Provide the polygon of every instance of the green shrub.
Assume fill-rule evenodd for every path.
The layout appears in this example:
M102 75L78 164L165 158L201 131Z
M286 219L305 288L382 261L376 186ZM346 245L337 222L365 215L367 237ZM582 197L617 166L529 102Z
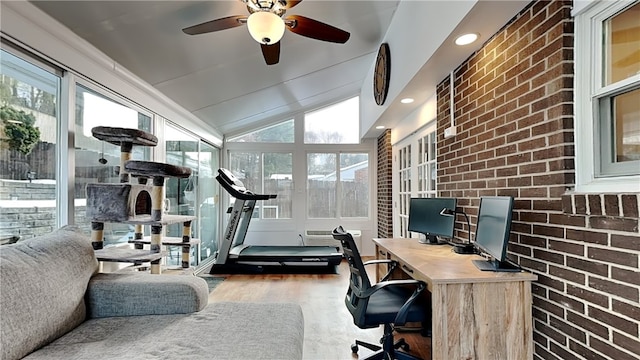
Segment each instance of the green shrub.
M9 106L5 105L0 108L0 118L3 122L5 135L8 137L4 140L9 143L9 147L23 154L29 155L40 139L40 130L34 126L36 120L34 114L28 114L21 110L17 110Z

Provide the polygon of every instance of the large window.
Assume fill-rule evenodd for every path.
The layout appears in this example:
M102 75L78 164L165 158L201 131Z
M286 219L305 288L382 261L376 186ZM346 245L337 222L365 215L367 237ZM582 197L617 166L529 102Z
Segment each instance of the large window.
M232 137L227 140L229 142L248 142L271 143L294 143L294 119L289 120L272 125L250 132L250 133Z
M244 184L245 188L255 193L270 194L276 194L277 198L258 202L253 213L253 218L264 219L292 219L292 207L293 185L292 177L293 171L293 158L292 153L282 152L229 152L229 170Z
M56 156L58 148L57 136L59 127L59 99L61 76L60 72L43 64L34 65L4 50L0 50L0 221L0 241L4 243L48 233L58 226L58 213Z
M48 25L41 27L37 17L9 25L15 31L1 33L0 67L0 244L49 233L59 226L76 223L89 234L90 220L86 218L86 184L119 182L120 147L94 139L91 130L95 126L135 128L159 135L159 146L155 148L134 146L132 158L138 160L152 160L165 162L163 131L155 132L163 120L158 113L171 117L173 121L198 132L199 150L195 159L197 171L194 183L200 184L194 206L196 214L200 211L203 221L192 228L195 237L207 231L209 244L218 239L218 195L214 172L219 166L220 150L201 139L217 144L221 143L220 135L210 130L189 113L175 104L166 104L166 98L150 86L135 79L126 71L114 71L113 64L94 48L78 45L77 39L69 32L55 38L29 37L22 39L22 28L36 27L36 31L47 31ZM105 224L104 238L106 245L125 243L133 236L133 228L126 224ZM213 254L212 247L201 252L203 258ZM57 57L63 47L67 53L61 59ZM36 54L31 53L31 49L42 50ZM179 201L174 209L182 210Z
M220 187L215 179L219 167L220 151L219 149L205 142L200 142L198 177L197 183L198 223L194 228L194 237L199 238L201 242L200 249L200 260L203 260L213 255L217 249L217 242L222 233L219 231L220 217L220 200L219 191Z
M197 219L191 223L192 237L200 240L200 247L191 247L192 253L190 257L192 265L198 265L200 261L214 254L217 249L219 204L218 187L215 178L219 162L219 150L208 144L186 131L170 125L166 125L164 130L166 155L166 162L173 165L189 167L192 171L192 175L188 178L168 178L165 183L166 192L167 210L169 214L197 216ZM168 256L165 262L169 265L180 265L180 247L168 247ZM170 224L166 230L167 237L182 237L182 224Z
M576 105L577 185L579 191L640 191L640 127L640 56L640 26L638 22L640 15L640 2L596 2L576 16Z
M375 225L372 213L371 195L376 183L369 164L375 149L375 140L361 142L359 136L358 97L354 97L311 111L295 113L290 120L276 121L272 125L239 134L231 134L225 145L226 149L225 166L241 181L247 189L256 193L276 194L277 198L266 201L258 201L245 240L247 244L289 245L312 244L316 241L325 241L316 235L318 230L325 233L341 223L346 229L363 230L363 236L371 236ZM224 204L229 205L225 191Z
M305 113L304 125L304 142L307 144L355 144L359 143L359 96L312 112Z
M150 132L152 119L149 115L138 111L106 97L82 85L76 85L75 95L75 187L74 196L76 200L75 223L89 230L90 219L86 219L86 186L90 183L119 183L120 146L101 141L92 136L92 128L99 126L105 126L129 128L135 128ZM120 223L104 223L104 246L125 243L134 236L134 226ZM149 147L133 146L131 158L135 160L150 160L151 149Z
M309 218L348 218L367 217L369 206L369 171L368 154L356 153L308 153L307 158L307 212Z

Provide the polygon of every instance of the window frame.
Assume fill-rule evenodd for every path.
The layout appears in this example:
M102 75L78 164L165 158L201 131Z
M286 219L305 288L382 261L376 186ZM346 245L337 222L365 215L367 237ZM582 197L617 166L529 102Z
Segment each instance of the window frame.
M637 1L627 1L605 2L593 1L587 6L582 7L575 12L575 42L574 55L575 63L574 96L576 163L576 179L575 190L581 192L640 192L640 171L633 174L625 174L628 170L638 166L636 161L626 164L617 164L603 159L611 154L611 150L603 150L606 146L610 146L612 139L606 138L602 135L610 136L611 125L609 117L604 117L602 112L608 109L600 104L626 91L640 88L640 73L607 86L602 86L603 46L601 40L603 25L606 20L637 3ZM605 169L604 173L599 169Z
M265 188L264 175L264 157L268 154L291 154L292 168L294 167L295 156L292 150L282 149L277 149L264 150L252 147L248 148L244 148L241 146L238 148L229 148L225 149L226 160L225 158L226 167L233 172L233 170L230 165L230 161L234 154L241 153L254 153L259 157L261 178L259 179L260 187L259 189L247 189L255 193L268 193L263 189ZM290 196L292 200L292 212L291 217L278 217L274 218L268 217L264 217L265 206L271 206L263 204L263 201L257 202L251 222L261 223L262 222L273 222L280 223L289 222L293 219L295 212L293 200L295 195L295 186L292 185ZM232 205L231 196L228 192L225 191L221 192L228 207Z
M305 203L305 219L313 221L316 220L330 220L337 219L341 221L346 220L367 220L372 217L371 212L372 211L371 196L369 196L367 207L367 216L345 216L341 200L344 193L341 171L341 159L342 155L367 155L367 175L369 179L369 187L368 191L371 195L371 169L372 165L371 160L371 153L366 150L330 150L330 147L323 150L309 150L305 151L306 164L305 189L305 193L309 192L308 185L309 180L308 165L309 154L328 154L335 155L335 166L334 170L336 174L335 186L336 206L334 217L311 217L309 213L311 204L307 193ZM336 145L345 145L343 144L333 144Z
M250 129L233 135L228 136L225 140L225 143L249 143L272 144L295 144L295 120L293 117L289 119L276 122L270 123L264 126ZM262 140L246 141L241 139L245 137L254 133L259 133L268 130L291 122L293 129L293 141L260 141Z
M376 152L377 142L373 139L365 139L357 144L304 144L304 113L316 110L322 107L320 106L299 111L285 116L279 119L272 119L273 124L294 118L295 143L274 143L224 142L223 151L222 167L229 167L229 151L289 152L293 152L293 183L294 189L292 209L293 213L293 219L261 219L257 221L252 220L250 232L262 232L261 239L264 243L277 242L268 237L275 234L280 237L277 243L294 241L304 235L305 230L312 229L325 229L334 227L338 219L332 218L307 218L306 194L307 166L306 158L308 153L340 152L347 153L367 153L369 158L369 205L367 218L341 218L342 225L348 228L368 231L376 226L375 222L377 214L375 200L377 185L376 176ZM328 106L357 96L353 94L344 98L329 102L323 106ZM222 191L221 197L224 202L229 198ZM295 232L296 236L291 237L290 232ZM249 234L246 241L251 242ZM250 131L245 129L242 133L246 133ZM287 235L286 239L281 236L282 234ZM256 130L261 128L256 126Z
M404 139L392 145L393 156L392 165L393 178L392 182L393 192L393 231L394 237L423 237L423 235L407 230L409 210L409 202L412 197L438 197L438 187L437 176L434 180L424 170L434 166L437 174L437 125L435 120L432 120ZM424 146L429 146L426 153ZM431 147L432 142L435 146Z
M13 42L11 38L6 38L4 34L0 34L0 51L3 51L25 63L29 66L35 67L57 78L55 89L57 91L55 104L56 110L55 118L56 122L55 129L55 157L56 165L54 170L55 178L55 188L54 192L55 196L54 223L56 227L60 227L68 222L69 217L73 218L73 209L69 204L71 186L68 186L68 174L63 171L67 169L61 155L64 150L68 148L68 144L64 135L68 122L66 115L68 110L65 106L67 99L67 94L64 90L69 77L69 73L51 62L23 49ZM35 87L32 83L31 86Z

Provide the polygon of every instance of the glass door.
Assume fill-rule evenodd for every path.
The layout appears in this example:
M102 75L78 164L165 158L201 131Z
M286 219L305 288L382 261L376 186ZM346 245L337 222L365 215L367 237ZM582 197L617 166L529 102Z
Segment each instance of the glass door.
M194 237L199 238L201 242L200 249L200 261L206 259L215 254L218 248L217 242L220 236L220 196L219 191L220 187L215 179L219 165L219 149L205 142L201 142L199 154L199 167L197 183L198 215L198 220L196 226L193 226L194 231Z
M166 124L164 131L165 135L166 163L177 166L188 167L193 171L189 178L166 178L165 183L165 210L167 214L196 216L199 167L199 139L192 135L182 130ZM168 254L166 258L166 266L181 266L181 246L168 246L166 250ZM182 237L183 225L179 223L166 226L165 236L177 238ZM197 265L199 258L197 246L191 248L190 259L192 265ZM191 238L197 238L193 232L197 227L197 221L193 221L191 225L192 231Z
M412 136L393 146L393 170L397 175L393 177L393 193L398 194L394 201L394 213L393 217L395 237L407 237L418 235L407 231L410 199L414 197L437 197L436 187L437 183L436 172L436 138L435 125L425 127Z
M200 245L192 248L190 256L191 266L197 266L204 260L213 255L217 249L217 242L220 235L219 226L220 222L219 217L219 186L215 178L219 165L219 149L203 141L190 133L168 124L165 127L165 139L166 163L174 165L187 167L192 170L192 176L183 179L171 178L166 179L166 206L168 214L197 216L191 225L191 238L200 240ZM168 255L166 261L167 266L179 266L181 262L180 247L167 247ZM167 227L166 237L182 237L182 224L172 224Z

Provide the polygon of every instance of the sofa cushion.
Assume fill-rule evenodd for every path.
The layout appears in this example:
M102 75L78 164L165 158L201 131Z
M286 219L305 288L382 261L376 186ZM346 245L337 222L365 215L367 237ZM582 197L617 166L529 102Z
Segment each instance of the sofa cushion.
M223 359L227 360L240 359L280 359L302 359L304 331L303 317L300 305L285 303L211 303L201 312L189 314L139 316L90 319L68 334L28 356L24 360L45 359L83 360L90 359L130 360L135 359L183 359L198 360Z
M117 274L111 273L103 273L93 276L89 283L86 298L89 318L100 317L154 315L189 313L202 310L207 304L209 295L208 286L205 280L198 276L132 273Z
M0 247L0 306L2 326L0 326L0 359L17 359L61 336L77 326L85 320L86 312L84 297L89 279L98 270L98 264L89 238L83 234L79 228L72 226L66 226L49 234Z

